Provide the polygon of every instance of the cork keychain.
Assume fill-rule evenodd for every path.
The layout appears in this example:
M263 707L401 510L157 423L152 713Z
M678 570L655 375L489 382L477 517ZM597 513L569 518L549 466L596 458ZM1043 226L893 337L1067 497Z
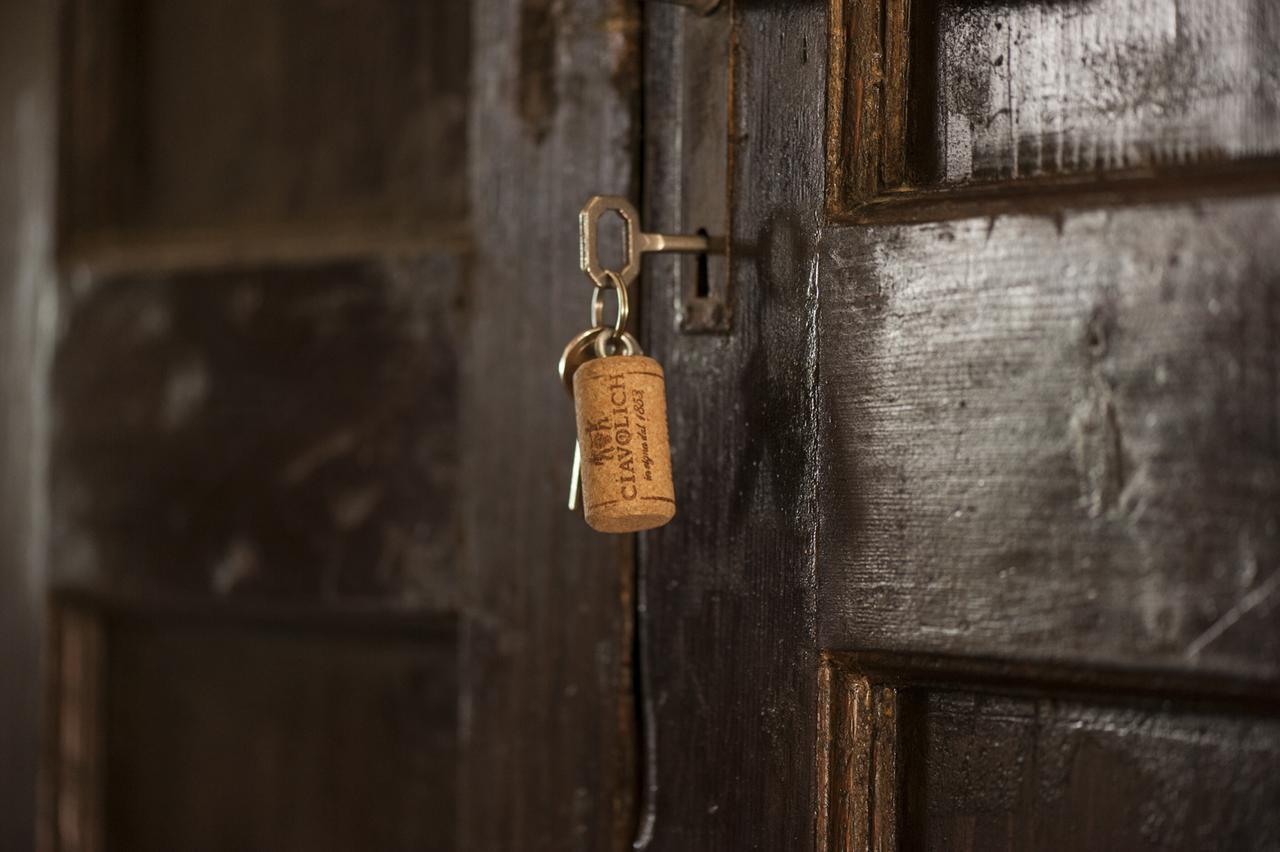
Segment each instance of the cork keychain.
M559 375L574 403L577 434L568 508L576 509L580 489L586 522L595 530L608 533L629 533L666 525L676 513L666 408L665 374L659 362L643 354L635 337L627 330L630 317L630 286L638 277L641 255L646 252L706 252L709 244L706 237L641 233L635 208L624 198L592 196L579 216L581 268L594 286L591 302L591 326L570 340L559 362ZM597 224L601 214L612 209L623 219L625 260L621 270L605 269L599 261ZM605 293L614 292L617 305L613 324L604 324Z
M616 273L606 272L612 291L617 294L617 315L612 327L603 326L603 287L592 293L592 328L572 338L560 361L560 375L574 401L577 439L570 494L570 509L576 508L578 481L587 525L600 532L625 533L661 527L674 517L676 504L672 479L665 395L665 375L659 362L642 354L638 342L626 329L629 313L629 299L626 285Z

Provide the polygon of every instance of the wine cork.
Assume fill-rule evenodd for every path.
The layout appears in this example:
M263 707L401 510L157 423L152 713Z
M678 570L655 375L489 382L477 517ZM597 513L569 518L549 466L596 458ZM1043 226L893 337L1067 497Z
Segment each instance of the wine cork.
M573 380L576 418L582 457L582 494L587 524L597 531L613 533L633 532L662 526L674 517L675 505L667 427L664 371L656 361L646 356L611 356L587 361L575 372Z

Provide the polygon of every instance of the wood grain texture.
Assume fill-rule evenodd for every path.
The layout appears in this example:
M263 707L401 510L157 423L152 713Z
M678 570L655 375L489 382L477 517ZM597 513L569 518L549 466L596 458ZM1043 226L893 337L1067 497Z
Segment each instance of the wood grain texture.
M1280 823L1273 806L1277 793L1273 767L1280 744L1280 725L1275 718L1276 694L1240 700L1200 683L1200 698L1176 694L1130 672L1079 667L1039 668L960 658L876 653L825 654L826 735L821 739L830 782L818 786L828 797L819 827L828 849L1267 849L1275 845Z
M56 428L53 480L56 580L111 595L326 604L364 603L447 610L457 602L457 357L463 267L456 257L440 256L126 276L98 280L90 274L73 278L64 297L65 325L54 368Z
M323 622L300 628L278 623L245 627L232 621L114 620L107 629L110 672L104 720L110 735L106 757L105 799L107 828L112 848L136 850L224 850L230 848L318 850L455 850L456 648L451 616L393 632L379 632L374 623L352 633Z
M448 850L454 848L457 659L453 616L352 614L344 620L301 608L266 610L105 604L99 596L59 594L53 607L49 747L44 776L51 792L50 829L41 848L69 852L122 848L144 850L253 848L343 850L355 848Z
M1063 697L1044 698L941 690L910 695L920 706L915 729L903 734L912 744L906 848L970 850L1083 850L1105 848L1144 850L1267 850L1280 845L1280 816L1275 809L1280 787L1274 768L1280 756L1280 723L1274 718L1223 715L1210 709L1185 708L1171 713L1157 704L1104 703Z
M552 369L565 340L578 330L590 287L576 270L575 214L588 194L634 192L638 66L635 10L627 3L478 2L466 4L236 3L215 8L125 0L83 0L69 12L65 168L66 313L55 370L58 425L54 494L59 582L113 605L173 613L212 605L230 612L296 610L313 620L318 647L356 611L396 615L458 609L456 825L440 833L466 849L621 849L632 828L629 548L596 534L560 506L572 444L572 412ZM201 821L219 813L220 799L193 804L204 789L195 764L175 766L148 752L161 773L188 773L164 791L138 775L108 805L108 824L141 836L157 826L126 820L158 795L177 797ZM352 683L350 724L384 704L410 706L413 683L393 678L382 686ZM149 745L126 693L117 691L117 712L104 736L124 753ZM393 813L370 839L412 837L441 816L426 807ZM204 651L162 638L148 665L181 677ZM234 681L193 722L210 725L219 708L252 729ZM312 813L333 799L305 785L342 783L320 765L291 802ZM253 819L241 824L250 847L301 842ZM412 771L404 788L384 791L389 806L422 792ZM311 740L300 761L321 759L327 744ZM308 737L334 719L308 717ZM281 732L269 724L254 733L273 743Z
M645 286L646 351L662 363L666 371L676 493L681 509L669 526L641 538L640 550L648 693L654 718L651 849L805 849L814 847L814 732L818 659L814 636L813 520L814 502L814 256L822 202L825 6L812 2L735 3L715 14L731 14L734 31L730 188L733 214L733 330L727 337L680 335L670 280L652 263ZM679 221L678 188L686 178L677 142L699 128L652 124L646 171L647 222L659 229ZM679 82L663 61L667 27L680 12L648 4L646 116L674 116Z
M831 771L826 780L827 821L818 822L819 848L823 852L863 852L872 848L873 836L874 745L875 739L872 707L873 687L866 678L850 675L838 667L827 666L831 671L831 691L822 697L829 702L830 726L825 740L818 745L824 751Z
M936 226L828 231L823 244L820 317L823 424L819 598L819 641L827 648L948 650L1044 660L1092 661L1219 673L1273 684L1280 673L1279 576L1274 569L1280 550L1280 316L1274 286L1280 218L1272 201L1239 201L1075 214L1053 219L1013 217Z
M44 662L46 689L43 697L44 721L42 728L43 751L40 772L40 800L37 850L41 852L101 852L108 848L105 826L107 653L105 626L98 614L83 607L50 607L47 617L47 652Z
M473 4L471 155L473 163L470 203L476 234L468 336L461 355L460 452L463 592L459 849L600 850L625 848L632 832L634 776L630 658L630 545L625 539L596 534L564 507L574 439L573 411L554 368L568 338L581 331L592 286L577 268L577 211L595 193L633 195L638 151L638 11L627 1L482 0Z
M931 55L935 62L917 61L913 84L931 89L933 114L921 120L936 130L936 138L915 164L916 180L941 185L978 181L1009 181L1043 176L1130 170L1272 156L1280 152L1280 12L1268 0L1091 0L1087 2L1005 4L916 0L918 17L931 17L936 42L918 45L916 56Z
M39 755L40 661L47 520L44 496L47 437L47 356L50 338L55 161L53 143L56 127L55 5L50 3L0 3L0 848L25 850L34 848L37 764Z
M817 825L818 852L890 852L899 848L899 825L903 811L899 803L903 785L901 768L899 703L897 688L877 683L839 663L823 659L820 717Z
M387 1L315 4L301 0L237 0L213 4L167 0L74 0L66 10L63 221L69 248L103 235L144 239L153 232L211 231L248 226L338 226L411 233L431 223L465 215L467 198L465 134L469 67L469 5Z
M1280 130L1280 16L1272 4L1258 0L1097 0L1090 2L973 3L960 0L833 0L828 103L828 210L834 217L854 221L899 221L950 218L1032 205L1124 204L1136 197L1238 192L1276 185Z
M663 201L670 214L663 227L670 233L705 233L724 248L719 253L675 256L648 255L645 263L670 282L676 294L681 330L690 333L722 333L731 332L733 299L730 273L732 245L722 239L730 230L729 173L732 149L729 126L733 106L729 96L732 89L731 30L725 12L707 16L654 6L649 21L661 21L662 43L649 46L648 61L659 65L670 80L684 83L667 87L661 103L651 100L649 107L659 112L646 113L646 145L671 146L665 157L683 159L683 181L666 189L675 194ZM666 127L696 128L696 132L671 137Z

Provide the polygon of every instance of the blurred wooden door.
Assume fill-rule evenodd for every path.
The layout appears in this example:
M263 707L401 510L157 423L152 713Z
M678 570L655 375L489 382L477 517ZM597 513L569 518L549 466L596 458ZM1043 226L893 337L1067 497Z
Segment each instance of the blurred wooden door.
M585 310L585 290L576 269L576 211L588 193L632 190L637 93L634 13L623 3L187 0L74 0L61 20L59 291L52 371L50 643L42 846L60 850L325 850L611 848L630 832L631 761L627 551L590 533L561 506L572 418L553 366Z
M1280 832L1280 249L1280 13L1259 0L781 0L726 2L708 18L654 4L646 17L646 186L649 218L661 230L729 229L728 277L654 261L646 304L647 350L666 364L680 515L640 546L648 707L653 717L648 798L653 849L1276 849ZM709 315L716 295L727 296L728 333L688 334L690 318Z
M56 101L54 78L55 32L52 3L0 3L0 849L31 849L34 843L42 681L40 667L45 588L43 547L47 525L44 496L44 372L47 356L44 329L53 288L51 259Z

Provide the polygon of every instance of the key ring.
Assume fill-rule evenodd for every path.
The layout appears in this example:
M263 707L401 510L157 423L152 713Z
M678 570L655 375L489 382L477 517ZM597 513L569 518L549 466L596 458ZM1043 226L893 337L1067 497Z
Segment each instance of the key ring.
M624 332L615 338L611 329L604 327L592 327L574 336L566 346L558 363L558 374L569 397L573 399L573 375L585 362L593 357L606 357L610 354L607 350L608 343L616 340L622 349L622 355L644 354L638 342L629 332ZM601 348L605 349L604 353L599 352Z
M614 355L644 355L636 338L628 332L624 332L616 336L606 333L609 330L605 329L594 338L592 345L596 356L602 358ZM621 347L621 351L611 353L608 348L610 343L616 343Z
M610 337L615 340L625 335L629 316L629 296L626 283L621 276L609 269L602 274L608 286L593 289L591 300L591 328L604 328L604 291L611 288L616 294L617 302L617 312Z

